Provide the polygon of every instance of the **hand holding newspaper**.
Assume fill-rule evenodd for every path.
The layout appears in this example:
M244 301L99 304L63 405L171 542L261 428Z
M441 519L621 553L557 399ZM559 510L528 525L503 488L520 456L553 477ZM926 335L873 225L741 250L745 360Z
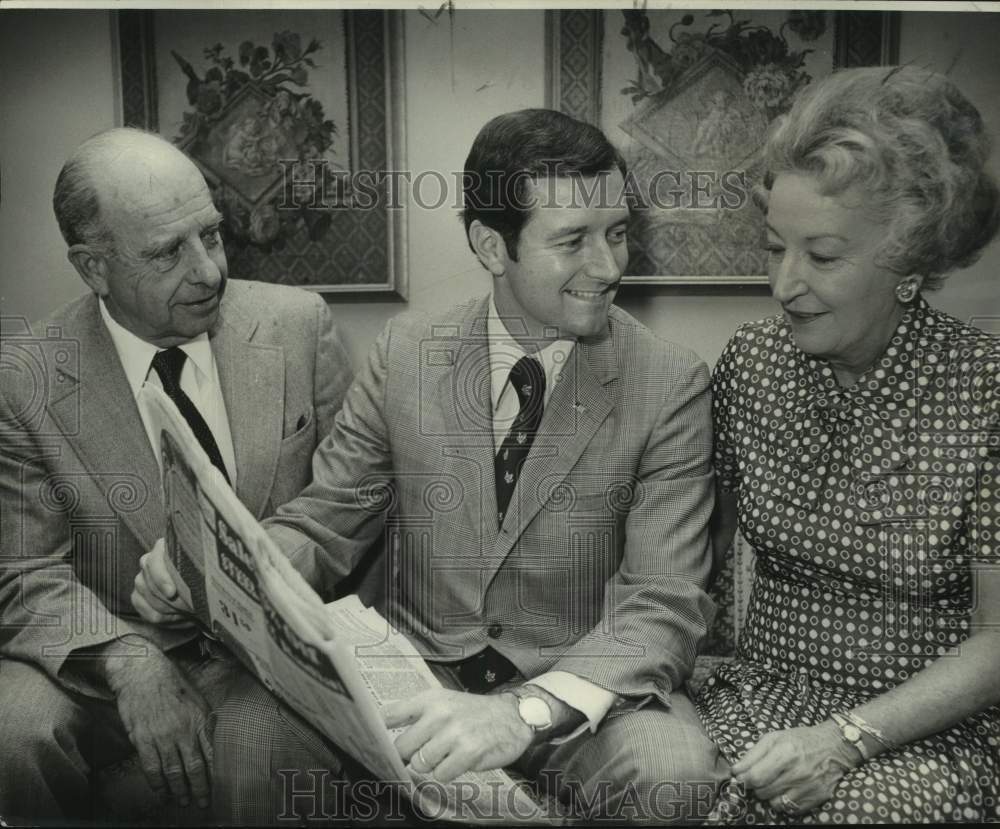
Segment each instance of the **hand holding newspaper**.
M167 521L165 537L168 557L180 591L209 633L223 641L268 688L279 696L317 730L381 780L398 785L428 817L475 823L492 822L562 824L566 820L549 802L542 806L503 770L464 774L449 784L441 784L404 764L384 723L380 710L389 703L441 685L410 642L373 609L365 608L355 595L325 605L237 498L220 472L214 467L170 399L153 386L142 389L159 443Z

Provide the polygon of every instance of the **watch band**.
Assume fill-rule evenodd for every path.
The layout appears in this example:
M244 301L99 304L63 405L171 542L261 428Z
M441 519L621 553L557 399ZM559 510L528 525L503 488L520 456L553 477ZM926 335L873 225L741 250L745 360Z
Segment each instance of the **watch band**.
M871 737L889 751L897 750L899 746L887 738L882 731L873 726L860 716L852 711L847 711L842 713L846 719L864 733Z
M863 761L869 760L871 755L863 739L863 734L862 730L848 719L844 714L839 713L835 713L831 716L833 720L839 728L841 739L846 743L858 751Z

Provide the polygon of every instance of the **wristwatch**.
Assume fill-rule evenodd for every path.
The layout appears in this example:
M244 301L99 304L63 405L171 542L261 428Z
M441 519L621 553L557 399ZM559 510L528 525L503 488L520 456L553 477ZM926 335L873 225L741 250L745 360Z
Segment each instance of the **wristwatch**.
M517 711L523 722L533 731L537 738L542 737L552 728L553 724L552 710L548 702L538 692L535 686L527 685L512 687L510 691L517 700Z
M836 713L831 716L833 720L839 728L842 740L850 745L858 751L863 761L867 761L870 757L870 753L863 739L863 732L855 725L848 720L843 714Z

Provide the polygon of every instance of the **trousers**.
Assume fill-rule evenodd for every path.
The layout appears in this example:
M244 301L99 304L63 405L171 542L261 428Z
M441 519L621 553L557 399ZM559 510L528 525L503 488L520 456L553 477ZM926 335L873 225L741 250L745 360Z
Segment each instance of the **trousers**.
M134 751L114 702L68 690L32 664L10 659L0 659L0 741L4 756L0 766L0 815L8 824L64 824L68 819L91 821L107 819L108 806L96 784L96 772L128 758ZM233 678L243 671L234 657L220 649L207 655L194 648L182 648L167 654L201 693L213 711L221 703ZM213 811L220 801L225 812L228 798L224 782L213 775ZM146 789L146 802L153 814L157 811L156 795L141 776L135 782ZM193 804L188 808L202 814L190 816L196 822L211 822L211 817Z
M612 711L593 734L587 732L561 745L542 744L526 751L513 770L535 782L543 793L557 798L586 822L651 824L690 823L705 819L715 802L720 784L729 778L729 766L705 733L691 701L684 690L672 693L669 709L654 701L644 707ZM216 714L216 764L225 766L232 778L229 784L234 819L241 823L263 825L293 822L353 823L374 819L381 823L406 821L405 804L382 802L379 813L372 815L367 790L362 815L350 795L357 783L358 766L252 678L242 679ZM447 680L443 671L434 670L440 679Z

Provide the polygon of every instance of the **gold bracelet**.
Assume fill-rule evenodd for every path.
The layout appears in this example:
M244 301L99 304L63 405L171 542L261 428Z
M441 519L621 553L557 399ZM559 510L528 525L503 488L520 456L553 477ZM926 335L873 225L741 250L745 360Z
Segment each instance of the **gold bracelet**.
M870 724L857 714L851 711L845 711L844 716L861 731L874 739L886 749L890 751L898 750L899 746L887 738L881 731Z

